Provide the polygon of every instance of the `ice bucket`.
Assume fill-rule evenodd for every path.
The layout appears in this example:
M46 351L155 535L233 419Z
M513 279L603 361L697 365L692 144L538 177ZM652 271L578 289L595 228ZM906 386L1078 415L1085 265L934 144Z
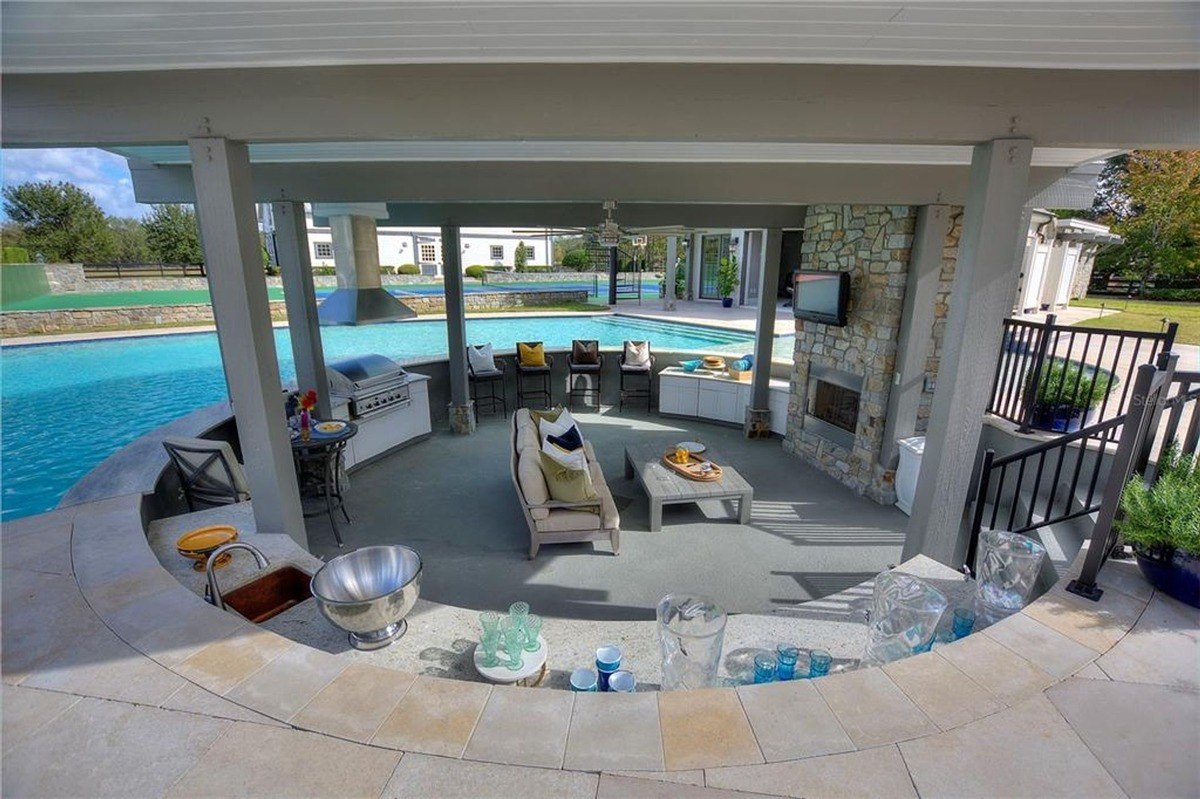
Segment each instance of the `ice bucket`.
M662 654L662 690L675 690L699 688L716 685L727 615L723 609L712 600L690 594L670 594L659 601L657 608L658 629Z
M369 650L386 646L403 635L408 627L404 619L418 598L422 572L422 561L416 550L400 545L365 547L337 557L325 564L311 579L311 592L324 616L337 627L348 632L351 645L358 649Z

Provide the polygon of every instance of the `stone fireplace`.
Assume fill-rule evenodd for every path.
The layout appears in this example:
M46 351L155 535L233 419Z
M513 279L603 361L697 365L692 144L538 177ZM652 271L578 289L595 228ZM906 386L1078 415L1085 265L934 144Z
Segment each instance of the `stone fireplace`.
M810 365L807 398L804 427L816 435L845 448L853 448L856 435L863 380L859 376L831 367Z

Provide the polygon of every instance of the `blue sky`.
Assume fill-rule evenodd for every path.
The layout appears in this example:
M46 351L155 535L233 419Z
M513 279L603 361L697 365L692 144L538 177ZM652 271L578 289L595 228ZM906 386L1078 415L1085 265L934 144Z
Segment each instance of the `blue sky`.
M32 181L50 180L72 182L92 194L102 209L110 215L140 217L147 213L150 207L135 202L130 175L124 158L102 150L91 148L51 149L0 149L0 184L7 186ZM0 206L0 219L6 216Z

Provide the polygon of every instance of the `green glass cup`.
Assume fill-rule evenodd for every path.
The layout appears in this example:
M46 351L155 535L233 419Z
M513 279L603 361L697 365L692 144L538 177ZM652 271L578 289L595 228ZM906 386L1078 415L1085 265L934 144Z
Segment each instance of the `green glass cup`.
M531 652L536 651L539 647L539 634L543 624L543 620L538 614L529 614L526 619L524 627L525 639L524 650Z
M501 636L498 630L494 629L490 631L485 631L481 637L480 644L481 654L481 665L490 668L500 665L500 660L497 653L500 643Z
M527 619L531 608L527 602L519 601L511 604L509 608L509 618L516 627L524 628Z
M503 631L504 647L509 660L504 664L509 670L516 671L522 667L523 659L523 650L525 638L525 634L522 628L510 625Z
M490 632L495 633L499 632L500 615L497 611L488 610L480 613L479 618L483 633L486 634Z

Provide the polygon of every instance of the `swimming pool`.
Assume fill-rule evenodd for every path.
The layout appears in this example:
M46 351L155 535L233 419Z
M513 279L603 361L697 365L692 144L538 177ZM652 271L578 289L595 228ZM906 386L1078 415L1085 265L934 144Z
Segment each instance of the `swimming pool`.
M227 396L216 335L211 332L0 348L0 473L3 489L0 512L5 520L51 509L70 486L111 453L147 431ZM468 341L475 343L491 341L501 350L511 349L517 340L540 339L551 348L566 348L574 338L598 339L602 346L618 346L626 339L650 339L659 350L707 349L742 353L752 347L752 333L615 316L548 316L467 320ZM446 325L440 321L408 321L367 326L322 328L322 339L327 360L333 360L375 351L402 361L446 355ZM295 379L287 329L275 330L282 380Z

